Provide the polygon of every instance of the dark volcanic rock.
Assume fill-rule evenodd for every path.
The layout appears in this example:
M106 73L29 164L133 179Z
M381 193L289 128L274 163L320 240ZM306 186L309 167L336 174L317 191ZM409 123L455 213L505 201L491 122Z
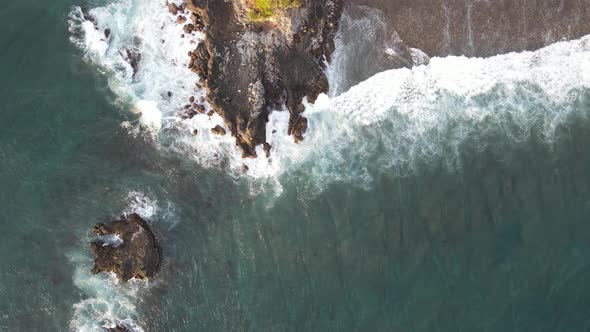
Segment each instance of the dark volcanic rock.
M89 13L89 11L87 7L82 7L81 9L84 19L91 22L96 26L97 26L97 21L95 17Z
M168 5L168 9L171 14L176 16L178 13L178 9L177 5L173 3L169 3Z
M132 330L126 327L119 325L117 325L114 327L107 328L107 331L110 332L131 332Z
M533 50L563 39L574 39L590 33L590 0L495 0L491 1L473 0L348 0L349 6L367 6L379 9L385 14L387 24L394 29L408 46L421 49L430 56L462 55L473 56L490 56L514 51Z
M226 134L226 130L222 127L218 125L211 129L211 132L217 135L221 135L222 136Z
M577 38L590 33L590 2L586 0L551 0L545 1L523 0L498 0L492 1L474 0L347 0L335 43L340 51L334 57L331 65L339 74L330 87L331 94L336 95L379 72L396 68L410 67L429 63L429 57L450 55L489 56L515 51L534 50L559 40Z
M139 69L139 68L142 57L141 53L139 53L139 51L135 49L126 49L125 52L124 56L126 61L128 62L131 67L133 72L134 77Z
M263 149L267 158L270 158L271 146L269 143L265 142L263 145Z
M195 107L195 109L196 111L202 114L205 114L206 112L206 110L204 106L199 104Z
M91 248L95 256L94 266L91 272L95 274L102 272L114 272L121 281L125 282L132 278L136 278L140 279L154 277L159 269L161 261L161 250L153 233L146 222L138 214L132 214L117 220L96 224L92 230L99 238L91 243ZM119 243L107 239L115 236L120 238Z
M286 104L290 114L289 133L300 142L307 127L307 120L300 114L305 110L301 102L305 96L312 103L319 94L328 90L328 85L324 70L324 60L330 58L333 48L332 37L337 28L345 0L302 0L299 7L283 12L279 11L274 20L266 22L250 22L243 1L187 0L188 10L196 24L202 23L206 39L191 55L190 68L199 75L207 91L207 100L214 110L223 117L244 157L256 157L255 147L266 142L266 125L270 111Z
M426 64L430 61L427 56L419 63L413 59L413 54L418 54L419 50L412 50L403 42L395 30L386 24L386 14L377 9L363 6L358 7L348 5L345 10L340 21L340 27L335 40L338 52L332 57L331 69L336 71L339 75L334 75L330 89L331 95L337 95L346 91L351 87L379 72L395 68L410 68L417 64Z
M195 30L195 28L193 24L189 23L189 24L184 25L183 29L185 33L189 34ZM186 18L185 21L186 23Z

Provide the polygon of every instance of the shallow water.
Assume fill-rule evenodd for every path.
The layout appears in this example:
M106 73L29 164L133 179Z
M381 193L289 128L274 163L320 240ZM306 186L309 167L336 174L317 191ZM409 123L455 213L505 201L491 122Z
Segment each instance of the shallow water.
M135 80L122 76L86 49L70 41L69 23L74 6L98 7L111 2L56 1L46 4L25 0L1 4L0 61L0 229L5 236L0 243L0 331L102 331L101 326L122 320L146 331L576 331L590 327L590 251L588 215L590 211L590 142L588 40L563 44L539 52L483 60L435 59L430 67L380 74L339 97L323 98L308 110L312 125L305 143L296 147L282 137L273 138L277 151L272 163L258 162L251 176L235 176L242 163L233 158L232 142L212 141L207 137L191 137L188 127L211 124L179 123L168 117L176 109L161 101L159 90L180 93L176 86L149 86L141 75ZM89 229L98 221L133 210L149 218L164 247L165 265L157 280L120 285L104 275L90 276ZM131 112L137 102L154 99L163 115L162 128L157 133L141 127L140 118ZM284 129L283 114L277 113L271 125ZM224 155L216 159L208 147L221 148ZM450 74L445 68L463 68Z

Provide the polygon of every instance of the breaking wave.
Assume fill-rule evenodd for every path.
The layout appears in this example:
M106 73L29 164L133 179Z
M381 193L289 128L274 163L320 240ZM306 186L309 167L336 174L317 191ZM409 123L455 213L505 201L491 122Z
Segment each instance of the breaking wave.
M113 90L142 114L137 123L127 124L133 134L141 134L143 129L156 137L158 146L191 158L204 167L224 167L230 175L241 176L244 163L249 167L247 177L267 188L269 180L276 185L276 191L280 193L284 176L302 169L314 188L320 190L327 184L340 181L369 185L378 174L389 173L401 176L415 172L423 165L441 162L454 170L461 167L461 151L465 144L482 149L490 145L494 134L508 142L518 143L536 132L543 141L550 143L555 139L556 129L567 121L569 115L580 110L578 101L590 86L590 37L555 44L534 52L514 53L487 58L448 57L432 59L430 65L382 72L340 94L322 95L314 105L307 105L305 114L309 119L309 129L303 142L297 145L287 134L288 113L284 110L272 112L267 128L267 140L272 146L272 158L242 159L232 137L212 135L209 129L224 122L219 116L198 115L191 119L180 120L176 115L189 96L203 97L203 91L195 91L196 75L187 68L188 53L202 38L202 34L181 38L182 28L167 11L164 1L117 0L106 6L89 10L90 19L77 7L69 14L72 39L85 53L87 58L106 70ZM142 55L138 72L134 76L132 67L125 59L125 50L131 48ZM338 75L342 68L329 67L328 72L334 86L341 87ZM350 52L351 40L345 48L337 49L335 56L350 60L337 52ZM111 28L111 37L106 38L103 31Z
M333 99L322 95L314 105L308 105L306 113L310 120L310 126L305 142L295 147L287 144L279 147L283 170L303 170L310 189L321 191L329 183L344 182L370 187L375 178L382 174L401 176L412 174L426 167L443 164L450 170L460 170L465 150L501 149L502 145L515 145L532 137L550 145L556 140L560 126L567 125L573 115L585 117L587 113L582 105L590 89L590 35L578 40L557 43L534 52L513 53L487 58L450 57L432 59L430 65L381 72Z
M307 171L312 173L314 179L321 181L370 181L376 174L386 172L401 176L414 172L423 164L442 162L452 169L461 168L461 154L466 143L472 149L483 149L495 143L494 136L509 144L523 142L532 135L549 144L555 140L558 126L566 124L572 113L585 116L580 102L590 89L590 35L579 40L557 43L535 52L514 53L487 58L448 57L432 59L430 65L389 71L378 74L352 88L347 92L324 103L316 114L311 116L311 128L307 145L323 147L310 152L314 161L307 163Z
M140 332L144 331L140 325L136 307L138 293L147 285L144 281L131 280L124 284L120 284L115 276L110 274L102 274L94 275L90 272L92 267L92 260L82 252L70 254L69 259L76 267L73 279L74 285L82 291L85 298L73 306L74 312L70 325L71 331L90 332L97 332L117 326L124 326L135 332Z
M203 35L197 32L186 34L167 9L166 1L150 0L116 0L107 5L84 11L79 7L74 7L69 16L68 23L72 42L84 51L85 59L98 67L99 72L104 72L108 79L110 88L115 92L122 107L138 114L138 120L121 124L133 135L154 139L158 146L192 158L204 167L216 167L222 164L227 164L227 158L231 158L234 171L241 168L240 157L233 139L229 136L216 136L209 130L217 125L227 128L219 115L198 114L191 119L182 119L178 115L191 96L198 102L205 106L206 111L211 110L204 100L204 90L196 86L199 77L188 69L189 58L187 54L202 41ZM135 69L130 58L130 53L138 62ZM179 5L182 1L170 1Z

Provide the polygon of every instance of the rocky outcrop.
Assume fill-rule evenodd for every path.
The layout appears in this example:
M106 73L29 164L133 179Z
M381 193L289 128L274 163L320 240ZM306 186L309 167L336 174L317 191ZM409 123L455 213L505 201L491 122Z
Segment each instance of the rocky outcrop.
M123 283L132 278L142 279L154 277L159 269L161 261L161 249L154 234L147 223L138 214L130 214L119 219L105 223L99 223L94 226L93 231L98 237L91 244L91 248L95 256L94 266L91 272L95 274L102 272L114 272Z
M137 49L126 49L124 55L123 53L123 58L128 62L132 69L133 75L134 78L137 72L138 72L142 56Z
M219 125L218 125L211 129L211 131L212 133L217 135L222 136L226 134L226 130L222 127Z
M474 56L488 56L513 51L532 50L559 40L579 37L590 32L590 4L585 0L555 0L545 1L521 0L301 0L298 7L278 10L273 18L263 21L252 21L248 15L249 0L187 0L181 6L169 4L169 11L183 27L184 34L205 33L205 41L189 53L189 68L199 76L198 86L206 89L207 101L212 109L206 114L219 113L245 157L256 157L256 147L264 144L267 155L266 128L271 110L281 110L284 104L290 113L288 132L297 143L302 140L309 124L302 115L304 98L313 103L319 94L328 91L328 82L325 72L325 62L332 59L334 48L334 36L340 24L349 31L359 30L362 35L350 44L356 54L354 59L338 59L349 72L330 91L338 93L382 70L427 64L431 56L461 55ZM381 15L368 29L358 23L358 10L363 7L361 15ZM199 103L190 103L182 114L182 118L190 118L205 110ZM347 14L340 20L346 3ZM346 18L353 22L346 27ZM359 39L366 42L359 47Z
M393 28L386 23L386 13L374 8L362 6L355 6L347 5L341 18L338 32L335 39L336 51L333 55L330 67L331 77L330 94L334 96L346 91L351 87L382 71L397 68L411 68L416 65L429 64L430 58L420 50L408 47Z
M184 26L185 31L203 31L206 37L204 42L188 55L192 58L188 66L198 74L207 92L207 100L215 112L221 115L245 157L256 157L256 147L266 143L266 125L271 110L280 110L284 104L290 113L289 132L297 142L302 140L307 127L307 121L301 114L304 110L302 103L304 97L313 102L319 94L328 90L328 83L324 71L325 60L330 58L333 48L332 37L337 28L344 0L301 0L298 7L278 11L272 19L260 22L252 22L248 17L248 10L243 0L222 1L214 0L187 0L186 5L193 22Z
M563 39L574 39L590 33L590 2L586 0L493 0L347 0L348 6L367 6L381 10L385 15L387 25L394 29L408 46L420 49L430 56L463 55L485 57L515 51L534 50Z
M577 38L590 33L590 3L586 0L559 0L553 1L515 0L347 0L336 41L338 52L334 56L331 68L338 73L332 77L330 91L331 95L337 95L379 72L391 69L406 68L428 63L431 56L461 55L485 57L515 51L534 50L560 40Z
M117 326L107 328L105 329L109 332L129 332L133 331L131 329L124 326L119 325L115 325Z

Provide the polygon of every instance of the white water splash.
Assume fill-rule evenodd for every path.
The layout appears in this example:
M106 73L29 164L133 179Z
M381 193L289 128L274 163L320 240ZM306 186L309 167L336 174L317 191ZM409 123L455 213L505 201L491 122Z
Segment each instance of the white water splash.
M143 126L147 127L155 132L159 131L162 126L162 120L163 114L159 109L156 102L148 100L141 100L137 102L137 109L141 115L140 122Z
M73 40L86 52L87 57L110 71L112 89L123 98L130 96L131 102L143 112L141 124L159 130L158 146L178 152L205 167L224 167L230 175L239 176L243 165L248 165L253 192L267 191L269 182L275 185L275 192L280 193L284 175L302 171L317 190L332 182L342 181L370 185L374 177L384 172L402 175L416 171L418 164L441 160L450 168L461 168L461 144L486 145L485 136L493 132L502 134L507 141L520 142L535 129L540 131L547 142L553 141L557 126L566 122L569 114L579 111L573 102L589 84L590 57L589 38L555 44L535 52L514 53L483 59L459 57L434 58L429 65L380 73L333 99L323 96L313 105L307 105L305 114L309 119L309 129L303 142L297 145L287 134L288 112L272 112L267 128L267 140L272 146L271 159L265 158L261 146L257 151L260 157L256 159L242 159L232 136L214 136L209 129L224 122L219 116L198 115L189 120L179 120L175 115L188 96L202 97L202 91L194 92L196 76L186 68L187 52L195 47L201 35L181 38L181 27L168 12L164 3L156 0L117 0L110 5L89 11L96 19L99 30L112 28L112 35L106 44L76 10L71 15L71 31L82 30L82 37ZM139 72L133 78L129 66L120 55L120 50L133 46L140 50L142 58ZM330 77L333 86L341 79L331 66ZM338 48L335 55L347 51Z
M514 53L487 58L450 57L432 59L431 65L380 73L331 100L328 109L324 106L320 116L311 116L311 129L308 140L304 144L313 160L303 166L313 179L321 183L340 181L368 183L379 173L386 172L402 175L413 172L419 163L442 161L452 168L461 167L462 144L483 148L489 143L486 139L493 133L500 135L508 142L522 142L535 131L540 133L541 139L548 143L555 141L557 128L565 123L573 112L584 116L587 110L580 109L576 100L590 89L590 35L579 40L557 43L535 52ZM317 123L321 125L321 132L315 131ZM327 119L331 126L324 125Z
M123 244L123 241L121 237L117 234L109 234L105 235L101 235L97 236L97 239L103 246L118 247Z
M131 280L124 284L120 284L114 274L102 274L94 275L90 272L92 265L91 259L83 252L76 252L69 255L70 262L76 266L73 281L75 286L83 291L85 298L73 306L74 311L70 326L70 330L82 332L102 332L109 327L113 327L117 325L129 327L132 332L144 332L140 325L136 307L137 295L147 285L144 281Z
M127 196L127 207L124 212L126 214L136 213L145 219L150 219L154 217L159 211L158 201L146 194L142 192L134 191L130 191Z
M178 213L176 205L169 201L165 201L164 204L161 204L149 194L137 191L130 191L127 196L127 207L123 212L126 214L136 213L145 219L167 225L168 229L171 229L175 227L179 221L178 217Z

